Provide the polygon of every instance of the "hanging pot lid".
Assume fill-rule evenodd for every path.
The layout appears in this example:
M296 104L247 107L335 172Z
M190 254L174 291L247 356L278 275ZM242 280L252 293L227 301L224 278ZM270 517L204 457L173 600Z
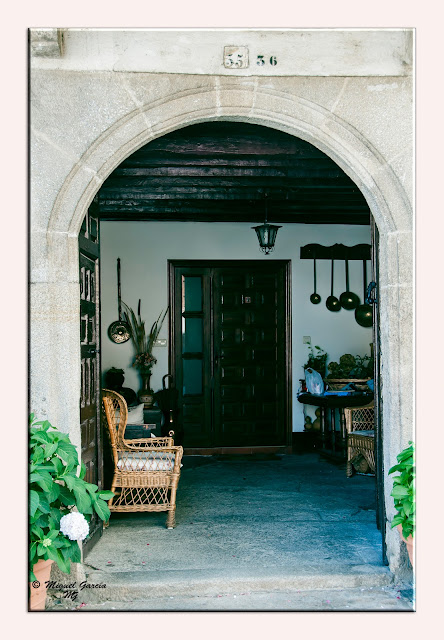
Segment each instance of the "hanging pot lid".
M117 278L118 300L118 308L119 320L114 322L109 326L108 331L108 335L111 340L116 343L119 344L123 343L129 340L130 336L130 333L128 324L122 320L121 303L121 292L120 269L120 258L117 258Z

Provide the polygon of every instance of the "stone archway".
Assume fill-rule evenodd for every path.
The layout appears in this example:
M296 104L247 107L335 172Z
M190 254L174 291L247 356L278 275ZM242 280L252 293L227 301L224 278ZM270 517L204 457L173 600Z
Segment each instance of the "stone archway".
M383 369L385 438L384 445L384 467L388 469L397 453L413 433L412 311L412 211L406 194L391 166L365 137L344 120L315 102L280 91L258 87L254 82L242 84L215 77L214 85L203 88L196 86L142 105L119 119L101 134L72 168L56 198L49 220L45 239L44 278L31 288L32 340L31 362L32 406L38 415L49 414L69 432L75 445L80 445L78 401L80 395L78 262L77 236L86 210L105 179L126 157L151 140L178 128L209 120L237 120L274 128L304 139L326 153L348 174L365 196L380 232L380 304ZM399 540L395 532L387 530L387 549L391 569L396 570L399 564ZM386 487L387 514L389 518L394 514ZM57 339L50 339L50 329Z
M216 84L213 91L185 91L169 95L123 117L101 135L71 170L55 202L48 225L48 233L66 232L77 234L87 207L105 179L123 160L149 141L182 127L210 120L237 120L274 128L296 136L312 144L328 155L349 175L364 194L381 234L411 229L411 207L406 194L390 165L362 134L339 117L318 104L279 91L225 85L223 89ZM231 107L222 107L225 101Z

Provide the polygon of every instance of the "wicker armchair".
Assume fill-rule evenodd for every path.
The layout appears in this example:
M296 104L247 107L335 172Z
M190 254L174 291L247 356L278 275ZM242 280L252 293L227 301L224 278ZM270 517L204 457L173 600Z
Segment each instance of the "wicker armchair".
M346 475L350 478L353 474L353 462L357 460L358 456L362 456L373 474L375 473L375 450L374 427L374 404L373 402L365 406L344 409L345 423L347 435L347 454Z
M183 447L174 445L173 432L170 432L170 437L155 437L136 439L124 439L128 416L127 404L122 396L116 392L104 388L102 394L104 423L107 427L114 465L114 471L111 489L115 494L108 504L111 511L119 512L168 511L166 525L169 530L175 527L176 494L179 480Z

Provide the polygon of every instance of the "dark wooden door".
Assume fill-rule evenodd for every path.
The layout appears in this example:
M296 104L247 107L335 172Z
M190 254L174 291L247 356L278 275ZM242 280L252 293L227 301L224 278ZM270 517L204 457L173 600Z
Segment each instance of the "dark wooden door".
M290 348L289 261L241 261L220 261L212 263L197 261L186 263L170 262L171 307L173 312L171 344L172 369L179 394L180 420L184 433L184 446L188 448L208 448L286 446L290 444L289 394L290 382Z
M103 468L100 416L100 328L99 305L100 301L99 282L99 227L97 206L94 202L85 216L79 236L80 322L81 357L81 386L80 409L81 437L81 459L86 467L85 480L102 488ZM83 545L83 552L87 554L102 533L102 522L94 512L90 522L90 533Z

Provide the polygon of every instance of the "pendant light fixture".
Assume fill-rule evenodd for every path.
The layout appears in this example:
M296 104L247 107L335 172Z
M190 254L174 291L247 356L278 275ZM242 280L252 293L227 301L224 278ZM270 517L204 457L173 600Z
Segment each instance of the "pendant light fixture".
M265 219L264 224L258 226L252 227L256 232L261 250L267 255L274 250L274 246L278 230L282 226L272 225L268 224L267 217L268 212L267 199L267 194L264 195L265 201Z

